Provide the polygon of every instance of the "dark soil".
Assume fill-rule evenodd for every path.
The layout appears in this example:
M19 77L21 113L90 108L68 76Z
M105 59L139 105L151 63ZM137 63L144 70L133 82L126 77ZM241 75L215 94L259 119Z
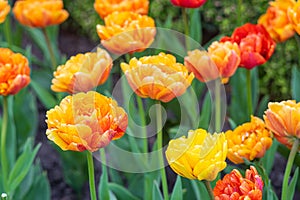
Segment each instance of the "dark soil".
M39 131L36 137L36 142L43 143L38 154L38 158L42 161L41 162L42 167L47 173L51 188L51 199L54 200L77 200L75 199L88 200L89 198L89 190L88 183L85 184L82 190L81 197L76 196L76 192L64 181L62 166L60 157L57 151L50 143L46 137L45 132L47 128L45 121L45 115L46 111L41 105L39 109L40 113L40 123ZM85 37L78 36L74 34L62 32L60 35L59 41L60 49L62 53L67 55L67 58L78 53L84 53L92 50L98 45ZM273 186L279 198L281 194L281 187L284 171L286 164L286 159L279 154L277 154L275 160L275 164L272 170L273 170L270 177ZM96 183L98 183L100 175L101 174L99 168L97 168L96 173ZM300 194L298 191L294 199L300 199ZM168 170L168 174L171 178L174 174ZM95 160L95 164L100 165L99 161Z

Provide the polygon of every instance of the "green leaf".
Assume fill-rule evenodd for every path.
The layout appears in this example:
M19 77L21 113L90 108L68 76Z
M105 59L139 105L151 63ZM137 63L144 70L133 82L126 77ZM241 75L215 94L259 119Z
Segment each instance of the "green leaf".
M195 180L190 181L192 182L192 186L196 196L197 200L205 200L210 199L209 195L203 182L201 181Z
M203 104L201 108L200 114L199 127L200 127L207 130L209 126L209 123L211 119L211 115L212 109L211 101L209 92L207 92L205 96Z
M132 194L129 190L122 186L118 184L114 183L108 183L109 190L112 191L117 198L119 200L128 200L128 199L133 200L137 200L140 198L138 198Z
M173 189L171 197L171 200L182 200L183 198L182 186L181 177L178 175Z
M296 186L297 181L299 173L299 168L298 166L291 181L288 187L288 190L287 195L289 200L293 200Z
M99 194L97 195L99 195L99 199L110 199L109 189L108 184L108 177L107 170L102 170L102 173L100 179L100 183L98 189Z
M35 147L33 151L31 149L32 142L30 142L30 139L28 139L24 147L24 151L18 158L9 175L8 182L8 184L10 192L14 191L22 181L25 177L29 171L31 166L38 151L41 145L39 144Z
M52 94L44 88L39 85L38 83L33 80L32 79L30 84L31 86L34 90L41 101L47 109L53 108L56 104L56 101Z
M265 95L265 97L264 95L262 99L261 99L257 109L256 116L262 118L263 118L264 113L268 106L268 103L270 99L269 95Z
M31 187L31 188L24 198L21 199L25 200L42 200L40 199L46 200L50 200L50 185L48 181L47 175L45 172L36 177L34 183Z
M201 17L199 9L193 9L190 23L190 36L199 43L201 44L202 42L202 30Z
M152 192L152 199L155 200L163 200L163 197L160 190L157 182L155 180L153 185Z
M274 162L275 158L275 155L277 151L278 144L279 144L277 140L273 140L273 143L269 150L267 150L263 158L260 159L260 161L262 164L262 165L266 171L267 174L270 175Z
M295 99L298 103L300 100L300 92L299 88L300 82L300 69L299 71L295 65L292 69L291 87L292 93L292 98Z

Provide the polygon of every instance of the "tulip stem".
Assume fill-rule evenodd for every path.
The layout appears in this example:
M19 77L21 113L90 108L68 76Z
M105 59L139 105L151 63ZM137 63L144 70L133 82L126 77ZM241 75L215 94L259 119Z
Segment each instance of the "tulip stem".
M8 163L6 151L6 137L7 133L8 117L8 101L7 96L3 96L3 115L2 120L1 139L1 161L2 171L3 185L5 190L7 190L7 185L8 167Z
M283 182L282 187L282 194L281 199L288 199L288 182L290 175L294 160L296 155L298 151L299 143L299 139L296 139L294 142L289 155L286 168L285 170Z
M186 50L190 50L189 39L189 30L188 15L186 11L188 10L186 8L182 8L182 13L183 21L184 25L185 37Z
M218 79L216 80L215 81L215 130L213 131L217 132L220 132L221 130L221 82L219 81L222 81Z
M156 105L156 113L157 131L157 149L158 153L161 149L161 153L159 153L159 162L161 169L160 168L162 182L162 186L163 190L164 200L169 200L168 187L166 174L164 164L163 150L162 148L163 144L162 121L162 113L161 106L162 108L160 101L158 101L158 105Z
M87 154L88 170L89 179L90 195L92 200L97 200L96 195L95 183L94 174L94 166L92 152L88 151Z
M208 192L211 200L212 200L216 199L214 197L213 191L211 185L209 181L203 180L205 181L203 181Z
M137 97L137 101L139 112L140 117L141 121L141 125L143 141L143 152L146 153L148 152L148 146L147 135L146 124L145 113L142 100L141 97L137 96L135 97Z
M12 44L12 38L11 31L10 22L10 18L8 15L4 23L4 32L6 40L8 44L8 48L11 48Z
M47 32L45 28L42 28L42 31L44 35L46 42L49 52L52 65L52 69L55 70L57 66L57 64L53 49L51 43Z
M252 100L252 92L251 77L251 72L250 70L246 70L247 76L247 95L248 111L248 115L250 119L250 115L251 116L253 111Z

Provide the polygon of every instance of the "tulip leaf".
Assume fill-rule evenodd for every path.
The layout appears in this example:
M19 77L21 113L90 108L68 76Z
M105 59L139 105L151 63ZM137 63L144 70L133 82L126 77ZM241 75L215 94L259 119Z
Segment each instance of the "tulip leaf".
M108 176L106 168L106 166L103 166L102 169L102 173L100 179L100 183L98 189L99 194L97 195L99 195L99 199L110 199L109 189L108 184Z
M181 177L178 175L173 189L171 197L171 200L182 200L183 198L182 186Z
M299 168L298 166L291 181L288 187L288 193L287 191L288 200L293 200L296 186L297 181L299 173Z
M267 150L264 156L260 160L260 161L262 164L262 165L266 171L266 173L269 175L270 174L274 163L275 157L276 151L277 153L277 148L279 144L277 140L273 140L273 143L269 150Z
M295 65L292 69L291 87L292 93L292 98L296 100L298 102L300 102L300 92L299 88L300 82L300 71Z
M209 124L211 117L212 107L211 103L210 94L208 91L205 96L203 104L200 111L201 115L200 113L199 127L200 127L207 130L209 126Z
M253 108L252 113L255 113L257 105L258 105L259 91L259 82L258 73L258 69L257 67L255 68L250 71L251 75L251 84L252 100L252 106Z
M25 177L29 171L31 166L38 151L41 145L42 144L38 144L33 150L31 149L32 143L30 140L31 139L28 139L25 144L23 153L19 156L9 175L8 180L9 191L11 192L15 190Z
M265 97L264 95L262 99L261 99L257 109L256 116L262 118L263 118L264 112L267 108L268 107L268 103L270 99L269 95L265 95Z
M114 183L108 183L109 190L112 191L115 196L118 200L125 200L129 199L133 200L137 200L140 199L135 196L129 191L124 187L118 184Z
M198 9L193 9L190 23L190 37L191 37L195 40L201 44L202 42L202 32L201 19L200 10Z
M160 190L157 182L155 180L153 185L152 192L152 199L155 200L163 200L163 197Z
M41 101L47 109L53 108L56 104L56 101L52 94L44 88L39 85L38 83L33 80L32 79L30 84L31 86L34 90Z
M201 181L196 180L192 180L192 186L196 196L196 199L201 200L203 200L210 199L209 195L205 186L203 182Z

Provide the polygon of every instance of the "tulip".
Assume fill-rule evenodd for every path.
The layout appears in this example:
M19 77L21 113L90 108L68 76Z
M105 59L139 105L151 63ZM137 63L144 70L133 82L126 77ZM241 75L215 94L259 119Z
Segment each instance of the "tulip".
M151 17L140 15L136 13L132 12L114 12L106 17L104 20L105 22L105 26L101 25L97 25L97 32L101 40L101 44L111 52L117 54L123 54L127 53L140 52L149 47L152 43L156 34L155 22Z
M110 73L112 66L112 59L108 53L104 50L99 48L98 47L97 52L92 52L84 54L78 54L70 58L65 64L58 67L54 73L54 77L52 81L51 89L56 92L67 92L71 94L79 92L85 92L89 91L95 87L104 83L107 79Z
M8 1L4 0L0 0L0 24L4 22L6 18L6 17L10 11L10 4L9 6Z
M94 7L96 11L100 16L100 17L104 19L105 17L109 15L115 11L122 12L126 11L130 12L134 12L139 14L146 15L148 14L149 1L147 0L96 0L94 4Z
M108 145L111 140L118 139L123 136L128 124L127 115L123 109L117 105L116 101L110 98L104 96L94 91L91 91L87 93L78 93L72 96L65 97L61 102L59 106L55 106L54 108L47 111L47 121L48 128L46 131L47 138L56 144L63 150L82 151L86 150L93 152Z
M166 151L166 156L167 160L174 172L186 178L191 179L196 179L201 180L212 181L216 178L218 173L223 170L226 166L227 143L224 133L216 134L211 134L202 129L198 129L189 131L187 138L184 136L177 139L171 140L168 147Z
M143 98L149 97L152 99L158 100L164 102L169 102L174 98L179 96L183 94L190 85L194 77L193 73L189 73L185 66L179 63L176 63L176 59L173 55L161 53L159 55L153 56L149 56L143 57L139 59L134 58L130 60L129 64L125 63L121 63L121 67L131 87L136 94Z
M13 52L9 49L5 48L0 48L0 95L6 96L9 95L13 95L19 92L20 90L28 85L30 81L30 69L29 67L27 58L22 55L23 54Z
M270 5L266 13L261 16L258 21L258 24L262 24L266 29L272 38L273 39L277 42L284 42L295 34L293 27L288 18L287 11L290 8L295 4L295 0L275 0L277 1L270 2Z
M271 133L265 126L264 122L260 119L251 115L251 121L243 124L232 131L230 130L225 133L228 143L228 152L227 156L229 160L236 164L244 163L243 157L244 158L251 161L256 158L260 158L264 156L265 152L271 147L272 143Z
M202 6L206 1L207 0L171 0L171 3L176 6L187 8L197 8Z

